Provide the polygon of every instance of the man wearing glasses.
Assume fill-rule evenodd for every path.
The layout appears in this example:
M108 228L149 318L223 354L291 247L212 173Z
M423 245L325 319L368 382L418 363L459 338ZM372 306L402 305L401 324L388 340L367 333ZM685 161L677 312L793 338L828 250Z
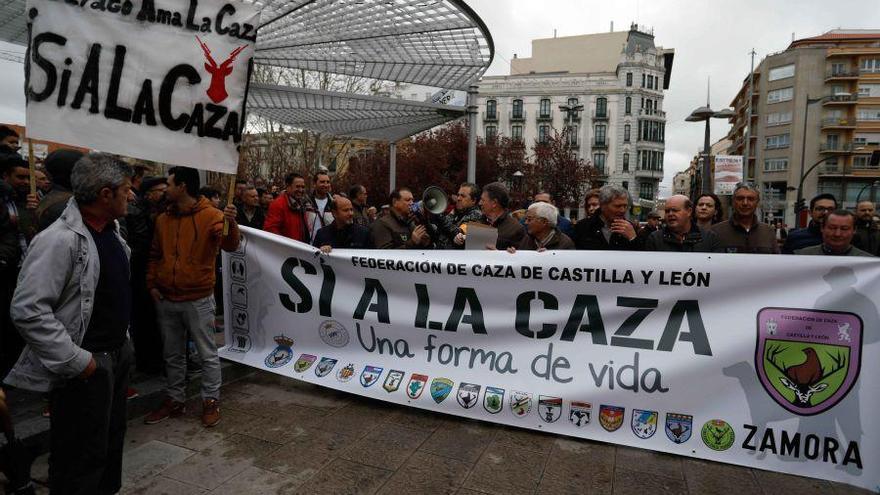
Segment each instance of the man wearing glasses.
M801 228L790 231L782 250L784 254L792 254L799 249L822 244L822 228L829 214L838 208L836 198L831 194L825 193L815 196L810 202L810 210L811 220L809 224L806 228Z
M718 236L721 252L734 253L767 254L779 254L775 228L759 221L756 213L760 200L760 193L751 183L741 183L736 186L733 195L733 213L730 220L715 224L710 230Z

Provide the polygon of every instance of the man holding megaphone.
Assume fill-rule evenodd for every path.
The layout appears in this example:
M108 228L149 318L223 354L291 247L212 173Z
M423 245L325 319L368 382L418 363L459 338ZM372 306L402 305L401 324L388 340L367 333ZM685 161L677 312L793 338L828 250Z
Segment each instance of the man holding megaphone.
M431 240L427 227L414 221L413 216L413 193L407 188L397 188L390 195L390 206L389 213L372 224L371 231L374 247L378 249L424 249L430 246Z

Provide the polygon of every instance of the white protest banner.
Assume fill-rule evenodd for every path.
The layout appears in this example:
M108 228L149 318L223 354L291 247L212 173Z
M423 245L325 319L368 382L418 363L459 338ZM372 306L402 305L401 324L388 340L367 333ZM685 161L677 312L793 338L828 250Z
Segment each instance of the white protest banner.
M737 156L715 155L714 160L714 193L718 195L732 195L737 184L742 182L743 178L743 156Z
M880 317L873 298L880 290L880 261L863 258L754 255L561 251L542 252L404 251L339 250L326 257L307 245L246 228L240 251L224 255L226 346L220 353L224 358L323 386L407 406L542 431L836 481L873 489L880 481L880 422L872 421L880 406Z
M27 136L160 162L230 173L237 170L249 62L252 56L260 14L253 5L220 0L27 0L31 36L26 66Z

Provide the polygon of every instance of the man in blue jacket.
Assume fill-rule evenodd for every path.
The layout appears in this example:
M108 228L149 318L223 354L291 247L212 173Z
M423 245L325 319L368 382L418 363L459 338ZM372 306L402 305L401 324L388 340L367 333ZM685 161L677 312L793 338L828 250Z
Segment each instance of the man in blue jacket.
M792 254L797 250L812 246L818 245L822 243L822 227L828 215L837 209L837 200L832 194L826 193L815 196L810 202L810 210L811 220L807 227L793 230L789 232L782 250L783 254Z
M354 223L354 207L351 201L343 196L337 195L330 199L329 208L335 220L319 230L312 244L326 254L334 248L370 249L372 245L369 229Z

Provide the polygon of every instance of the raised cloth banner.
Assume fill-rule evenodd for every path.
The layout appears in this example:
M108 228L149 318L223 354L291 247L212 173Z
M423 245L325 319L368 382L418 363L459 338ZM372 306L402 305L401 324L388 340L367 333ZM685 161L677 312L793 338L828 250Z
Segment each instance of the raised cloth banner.
M27 136L160 162L230 173L237 170L249 62L255 44L259 13L254 6L235 1L201 0L27 0L30 37L26 66Z
M306 245L247 228L239 252L224 255L227 346L220 351L224 358L315 384L394 403L503 424L776 471L834 480L875 490L880 481L880 422L873 420L880 409L880 330L876 294L880 293L880 262L864 258L751 255L559 251L539 253L338 250L327 256Z

